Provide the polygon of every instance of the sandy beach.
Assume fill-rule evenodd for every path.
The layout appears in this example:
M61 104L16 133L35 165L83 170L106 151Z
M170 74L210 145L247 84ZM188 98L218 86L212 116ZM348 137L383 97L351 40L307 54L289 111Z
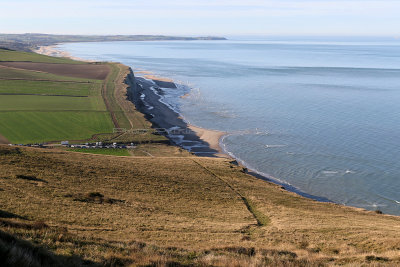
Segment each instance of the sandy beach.
M227 133L222 131L213 130L205 129L200 127L194 126L189 124L188 127L196 133L200 139L208 143L211 149L217 150L220 153L217 155L223 154L225 158L226 155L227 156L223 151L220 146L220 139Z
M62 57L69 58L75 60L87 62L94 62L96 61L84 59L77 57L72 56L71 54L65 51L60 51L62 50L57 49L57 45L53 45L51 46L41 46L36 50L33 52L44 55L56 57Z

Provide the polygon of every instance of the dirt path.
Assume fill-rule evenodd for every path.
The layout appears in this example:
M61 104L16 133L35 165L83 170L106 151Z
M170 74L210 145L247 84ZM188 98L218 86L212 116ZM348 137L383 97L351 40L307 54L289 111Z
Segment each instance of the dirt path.
M0 144L8 144L11 143L7 140L9 139L7 139L3 136L0 134Z

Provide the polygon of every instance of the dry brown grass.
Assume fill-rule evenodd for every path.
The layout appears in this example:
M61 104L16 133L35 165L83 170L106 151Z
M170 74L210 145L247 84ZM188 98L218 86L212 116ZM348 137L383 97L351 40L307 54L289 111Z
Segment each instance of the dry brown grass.
M0 210L9 215L1 221L32 224L38 220L49 227L37 230L0 225L1 229L18 237L39 244L60 256L75 256L109 266L113 264L166 266L170 263L191 264L202 266L316 266L320 265L377 266L383 265L392 266L400 265L400 218L337 205L316 202L286 191L275 185L255 178L241 172L241 167L231 165L227 159L167 156L117 157L28 148L17 149L0 145ZM40 180L18 179L18 175L33 177ZM111 203L103 199L119 200ZM81 196L85 201L76 201ZM258 223L261 218L264 223Z
M130 150L131 155L137 157L193 157L193 154L192 154L186 150L176 146L153 143L148 143L150 144L141 144L137 146L134 149Z

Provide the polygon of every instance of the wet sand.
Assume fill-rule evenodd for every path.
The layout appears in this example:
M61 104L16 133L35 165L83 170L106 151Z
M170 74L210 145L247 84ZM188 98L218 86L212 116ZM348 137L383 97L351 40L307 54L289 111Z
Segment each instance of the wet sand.
M218 151L220 155L224 153L223 152L220 146L220 139L228 133L225 132L214 130L205 129L200 127L194 126L189 124L188 127L196 133L199 138L209 144L210 148Z

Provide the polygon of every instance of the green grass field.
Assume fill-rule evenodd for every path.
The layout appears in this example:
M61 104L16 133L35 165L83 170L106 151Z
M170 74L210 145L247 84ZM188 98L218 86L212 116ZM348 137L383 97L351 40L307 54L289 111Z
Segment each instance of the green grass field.
M79 78L53 74L45 72L20 69L0 66L0 135L12 143L37 143L66 140L83 140L90 139L93 135L101 133L112 133L114 125L103 99L102 90L104 81L84 78ZM0 61L14 61L73 64L85 64L87 63L61 58L56 58L30 53L0 50Z
M69 111L75 110L88 111L106 111L106 108L101 96L93 97L81 97L59 96L48 96L26 95L2 95L0 98L0 111Z
M68 82L62 83L50 81L37 81L15 80L2 80L0 83L0 94L30 94L53 95L83 96L96 95L101 95L101 83L82 83Z
M93 134L105 132L112 132L113 126L109 112L65 112L61 111L59 112L0 112L0 126L1 134L7 138L11 143L39 143L48 141L65 140L78 140L90 138Z
M73 60L66 58L51 57L34 53L22 52L12 51L8 50L0 49L0 61L22 61L46 63L56 63L77 64L86 64L86 62L82 62Z
M98 154L105 155L124 156L130 156L130 154L128 150L126 149L115 149L111 148L109 149L107 148L103 149L99 149L81 148L73 148L67 150L70 151L83 153Z
M64 76L58 75L42 72L37 71L25 70L9 68L0 67L0 79L16 79L25 80L39 80L62 81L72 81L85 83L96 82L99 80L78 78L74 77Z
M0 61L26 62L30 61L35 63L20 63L11 65L3 63L0 67L0 143L37 143L67 140L77 143L88 139L104 141L148 143L153 142L166 142L166 137L149 133L145 135L129 134L117 135L113 133L113 128L117 127L129 129L134 128L150 128L151 124L135 108L133 104L126 99L126 86L124 82L126 77L130 72L129 68L120 64L107 63L106 71L97 64L89 64L80 68L69 64L78 62L55 58L51 58L35 54L0 50ZM62 63L57 65L58 70L53 72L52 68L44 68L48 72L27 70L31 68L43 70L43 64L34 62ZM71 77L66 75L74 75L78 77L99 77L104 78L108 70L110 71L104 80ZM19 66L15 68L10 66Z

